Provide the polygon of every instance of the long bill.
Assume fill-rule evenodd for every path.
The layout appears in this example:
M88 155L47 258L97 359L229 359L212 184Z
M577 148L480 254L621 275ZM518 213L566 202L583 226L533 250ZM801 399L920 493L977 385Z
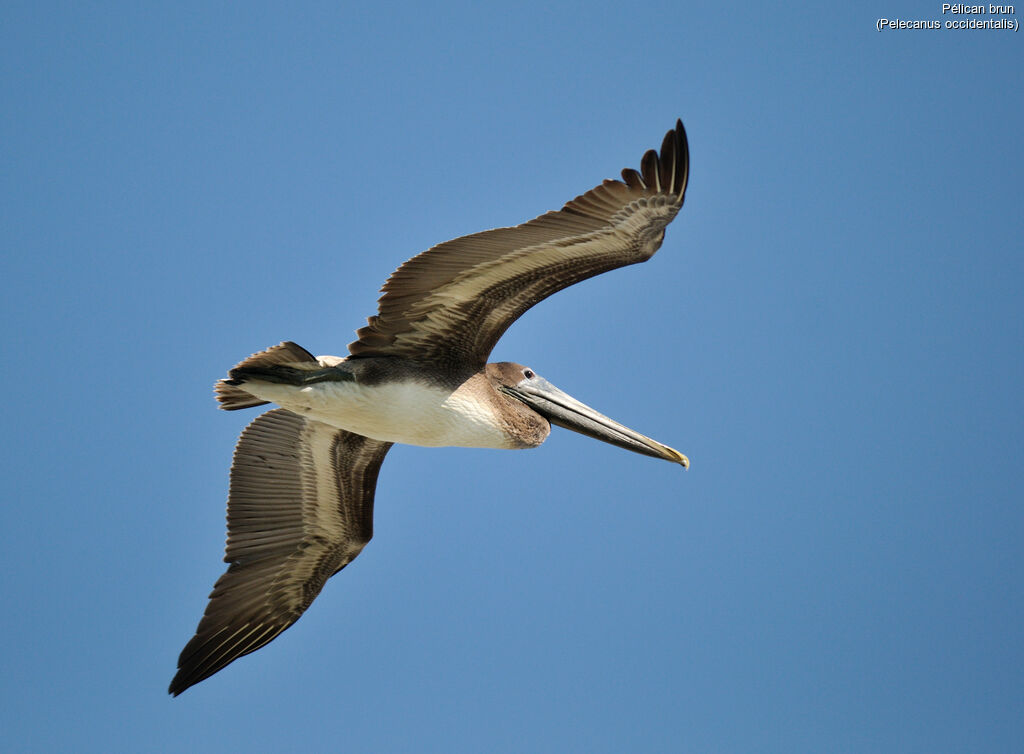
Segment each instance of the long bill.
M577 400L537 375L512 387L506 386L500 388L529 406L546 418L553 424L634 452L676 463L688 469L689 461L685 455L673 449L620 424Z

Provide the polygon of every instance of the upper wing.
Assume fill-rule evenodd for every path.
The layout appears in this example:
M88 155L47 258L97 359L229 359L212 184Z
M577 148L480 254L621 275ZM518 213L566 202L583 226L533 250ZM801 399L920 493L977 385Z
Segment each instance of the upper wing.
M378 315L368 318L369 325L357 331L359 339L348 346L352 356L398 356L423 361L481 367L503 332L530 307L561 289L603 272L647 260L661 245L665 228L681 208L688 179L689 157L686 135L680 120L665 136L660 155L651 149L642 157L640 173L629 168L622 171L624 182L609 180L567 203L561 210L549 212L522 225L477 233L443 243L409 260L393 273L382 289Z
M391 443L377 441L309 420L281 408L260 415L243 431L233 456L228 507L228 535L225 560L230 566L217 582L195 635L184 648L168 692L176 695L225 667L234 660L267 644L302 615L329 577L354 559L372 536L373 499L378 471Z

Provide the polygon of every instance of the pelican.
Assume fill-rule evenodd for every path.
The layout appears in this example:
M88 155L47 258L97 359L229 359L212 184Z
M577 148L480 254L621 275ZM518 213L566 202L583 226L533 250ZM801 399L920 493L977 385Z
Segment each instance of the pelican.
M382 462L392 443L513 449L537 447L545 441L553 424L635 452L689 467L687 456L614 421L559 390L528 367L512 362L487 363L490 352L507 328L533 305L562 289L603 272L649 259L662 244L666 228L682 207L690 169L687 139L681 120L664 137L660 152L649 150L642 157L640 170L623 169L622 181L608 180L556 210L517 226L484 231L439 244L402 264L382 287L378 311L357 334L347 357L317 356L288 341L245 358L214 386L221 409L236 410L272 403L279 406L260 415L244 429L237 444L230 473L225 561L230 565L216 583L195 634L182 651L168 692L176 696L274 639L302 615L329 579L357 557L371 538L375 485Z

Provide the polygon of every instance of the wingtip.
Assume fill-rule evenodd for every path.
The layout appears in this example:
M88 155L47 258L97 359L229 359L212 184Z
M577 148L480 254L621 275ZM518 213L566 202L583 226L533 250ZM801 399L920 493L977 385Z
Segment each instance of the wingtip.
M684 197L688 182L690 159L687 134L681 118L677 118L675 129L666 135L666 141L673 135L674 149L676 161L674 173L673 187L681 203Z
M185 656L192 642L190 642L182 652L177 670L168 687L167 692L173 697L177 697L190 688L204 680L221 668L204 672L193 663L185 662Z
M167 692L173 699L179 696L193 684L183 683L179 678L180 673L174 677L168 687Z
M677 198L680 205L683 201L688 182L689 170L689 152L687 135L681 119L677 118L675 127L667 132L663 138L660 150L649 149L643 156L639 172L628 167L622 171L623 180L631 189L648 190L666 193Z

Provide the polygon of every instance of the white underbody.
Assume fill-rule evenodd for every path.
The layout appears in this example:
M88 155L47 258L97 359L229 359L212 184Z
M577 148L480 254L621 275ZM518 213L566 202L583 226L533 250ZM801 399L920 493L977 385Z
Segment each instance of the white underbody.
M293 386L253 381L245 384L244 389L253 395L299 414L345 430L378 440L422 446L452 446L508 449L518 447L504 430L492 407L471 399L465 385L454 391L447 391L418 382L386 383L366 387L355 382L323 382L301 388Z

